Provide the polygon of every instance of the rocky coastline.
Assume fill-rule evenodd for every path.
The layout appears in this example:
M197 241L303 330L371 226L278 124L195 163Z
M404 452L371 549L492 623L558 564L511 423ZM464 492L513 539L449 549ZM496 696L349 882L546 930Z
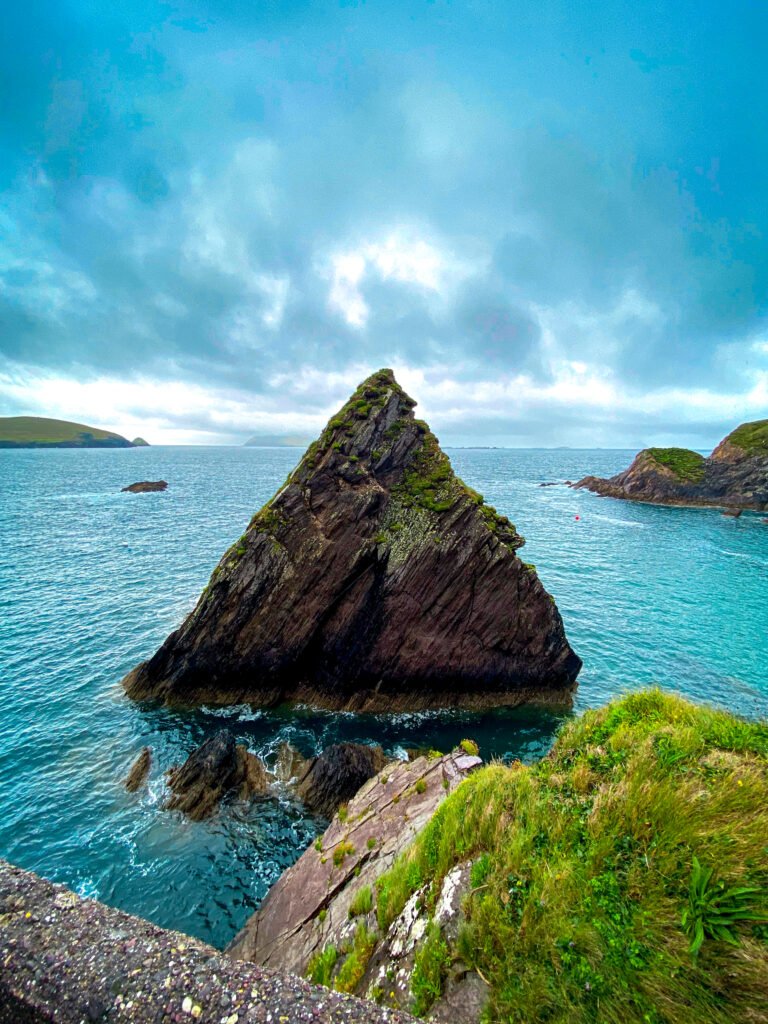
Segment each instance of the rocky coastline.
M571 486L589 490L601 496L665 505L717 507L734 510L764 511L768 509L768 419L743 424L723 439L707 458L696 452L679 448L652 448L641 451L628 469L608 479L587 476Z
M517 556L524 541L510 521L459 480L427 424L414 418L414 401L400 388L390 370L382 370L365 380L308 451L283 486L221 559L193 612L150 659L136 667L122 682L130 698L186 703L271 705L287 701L334 709L386 712L441 707L514 706L531 701L569 706L581 662L568 643L555 601L544 589L534 569Z

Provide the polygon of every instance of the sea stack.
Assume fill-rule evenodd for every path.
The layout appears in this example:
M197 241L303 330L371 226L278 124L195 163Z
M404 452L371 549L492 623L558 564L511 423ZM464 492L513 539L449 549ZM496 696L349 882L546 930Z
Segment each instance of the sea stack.
M732 510L749 509L760 511L768 509L768 419L741 424L719 443L712 453L706 458L697 452L679 448L651 448L641 451L628 469L608 479L588 475L573 486L590 490L602 496L666 505L725 507Z
M122 682L134 699L158 698L168 702L270 705L285 701L346 710L389 711L444 707L514 706L528 701L570 704L581 662L568 643L558 609L533 569L516 555L524 541L510 521L459 480L426 423L413 417L414 403L385 368L365 380L309 449L277 494L254 517L242 537L225 553L192 613L151 658L134 669Z

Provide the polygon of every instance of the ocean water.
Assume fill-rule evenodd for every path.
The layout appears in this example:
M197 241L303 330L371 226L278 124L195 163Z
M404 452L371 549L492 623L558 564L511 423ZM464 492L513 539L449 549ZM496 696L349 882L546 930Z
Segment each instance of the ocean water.
M445 750L466 735L477 739L485 756L536 758L547 750L561 717L532 709L476 715L450 713L386 716L354 716L299 710L253 711L245 707L183 711L133 704L124 697L118 682L135 663L149 655L190 609L222 553L280 484L301 453L291 449L153 447L127 450L0 451L0 856L117 906L222 946L235 934L278 876L324 826L283 793L249 807L232 801L208 822L192 823L163 809L163 772L224 723L269 762L284 738L308 755L341 738L380 742L390 754L423 744ZM533 563L561 609L571 643L584 660L576 710L600 705L616 695L653 683L752 717L768 715L768 526L755 514L732 520L713 510L670 509L618 502L562 487L538 487L542 481L576 479L589 472L608 476L627 465L633 452L559 450L454 450L449 453L460 475L514 521L529 541L522 556ZM142 745L153 747L154 762L148 791L129 796L121 782ZM168 479L167 493L123 495L119 488L138 479Z

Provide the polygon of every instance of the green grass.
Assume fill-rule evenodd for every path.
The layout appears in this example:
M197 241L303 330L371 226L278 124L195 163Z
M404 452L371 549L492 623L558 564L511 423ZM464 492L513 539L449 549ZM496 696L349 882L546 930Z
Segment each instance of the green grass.
M444 982L451 959L447 943L443 937L439 925L431 921L427 930L426 937L415 956L414 968L411 979L411 990L414 996L412 1010L416 1016L424 1016L429 1010L434 1002L442 993Z
M768 454L768 419L745 423L741 425L732 432L727 438L729 442L741 448L750 454Z
M633 695L567 723L550 756L532 767L492 765L477 771L445 799L412 847L376 885L379 928L387 929L415 889L432 882L431 900L450 868L472 858L472 890L465 903L467 921L453 954L487 978L491 994L484 1020L526 1024L702 1024L768 1021L768 926L761 920L768 911L768 728L654 690Z
M352 947L333 981L333 986L337 991L349 993L353 993L362 979L376 943L376 935L367 929L364 923L360 923L356 929Z
M307 965L306 976L309 980L316 984L323 985L327 987L330 985L334 968L338 958L338 952L334 946L328 945L319 953L312 958Z
M335 848L333 854L333 862L336 867L340 867L346 857L346 856L355 854L355 846L346 840L342 840Z
M694 483L699 482L703 479L705 471L705 460L703 456L691 450L671 447L673 448L650 448L645 451L654 461L670 470L682 481Z
M373 908L373 894L370 886L366 885L359 889L353 898L349 908L349 917L364 916L371 912Z
M0 417L0 447L48 446L87 447L92 446L115 447L127 447L132 444L127 439L116 433L74 422L38 417L22 416L18 417Z

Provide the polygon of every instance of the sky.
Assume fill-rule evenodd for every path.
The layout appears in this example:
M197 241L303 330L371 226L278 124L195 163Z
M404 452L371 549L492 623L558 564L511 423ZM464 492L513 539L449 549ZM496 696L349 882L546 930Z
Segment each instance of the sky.
M314 436L361 379L390 365L445 444L637 447L660 443L710 448L740 421L768 417L768 131L768 6L761 0L653 2L545 0L25 0L0 11L0 415L48 415L85 422L158 443L240 443L253 434Z

